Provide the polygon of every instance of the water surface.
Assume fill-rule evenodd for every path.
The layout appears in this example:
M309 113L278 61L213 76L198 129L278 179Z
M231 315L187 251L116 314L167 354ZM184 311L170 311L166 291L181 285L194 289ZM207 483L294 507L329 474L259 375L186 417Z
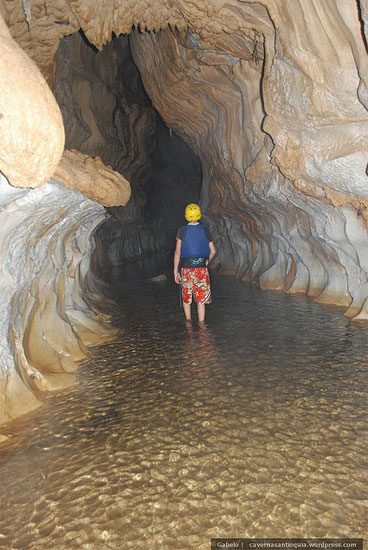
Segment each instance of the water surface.
M211 537L357 537L366 535L367 490L367 377L368 349L367 328L344 319L341 310L318 305L306 298L262 291L228 277L214 277L214 303L208 310L206 329L186 327L180 314L177 287L172 283L155 283L141 279L133 269L113 272L112 280L117 301L113 320L122 330L117 342L91 350L91 358L81 366L78 386L47 403L35 413L14 424L9 446L0 452L0 547L40 549L108 548L209 549Z

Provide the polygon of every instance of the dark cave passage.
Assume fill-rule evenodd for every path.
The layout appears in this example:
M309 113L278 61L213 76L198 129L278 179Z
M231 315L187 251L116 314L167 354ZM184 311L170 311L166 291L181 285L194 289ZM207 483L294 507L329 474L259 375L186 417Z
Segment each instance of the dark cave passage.
M128 35L113 39L100 53L90 45L83 33L63 38L56 56L57 64L55 93L62 112L66 131L66 147L93 156L100 156L105 164L109 165L128 179L131 185L131 199L126 207L116 207L108 209L110 216L99 228L96 237L101 245L106 266L123 263L153 252L170 252L174 245L177 228L182 225L185 204L199 201L201 191L202 173L200 160L187 144L167 126L153 106L143 86L141 77L132 57Z

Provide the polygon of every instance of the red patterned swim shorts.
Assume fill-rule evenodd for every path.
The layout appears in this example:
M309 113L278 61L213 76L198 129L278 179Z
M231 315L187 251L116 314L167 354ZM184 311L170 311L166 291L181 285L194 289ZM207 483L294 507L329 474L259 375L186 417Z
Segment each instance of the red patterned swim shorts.
M208 270L206 267L201 267L197 268L181 268L181 276L182 298L184 303L191 304L192 302L192 296L194 296L195 302L207 304L211 303L211 297L210 280Z

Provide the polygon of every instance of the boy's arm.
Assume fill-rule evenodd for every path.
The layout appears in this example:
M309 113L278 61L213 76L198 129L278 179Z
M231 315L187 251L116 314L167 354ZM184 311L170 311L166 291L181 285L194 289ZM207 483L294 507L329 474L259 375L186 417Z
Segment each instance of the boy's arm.
M210 242L209 243L210 253L208 263L210 263L213 258L216 254L216 249L213 241L212 241Z
M181 247L181 239L176 239L176 244L174 256L174 278L176 283L179 284L180 282L180 276L178 271L180 259Z

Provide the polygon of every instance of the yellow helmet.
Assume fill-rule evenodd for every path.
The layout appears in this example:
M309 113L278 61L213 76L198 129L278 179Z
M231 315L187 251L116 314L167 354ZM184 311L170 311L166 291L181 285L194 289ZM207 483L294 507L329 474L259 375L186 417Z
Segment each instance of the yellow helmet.
M197 221L201 218L201 211L199 205L198 205L194 203L191 203L186 206L185 213L185 217L188 222L192 222Z

